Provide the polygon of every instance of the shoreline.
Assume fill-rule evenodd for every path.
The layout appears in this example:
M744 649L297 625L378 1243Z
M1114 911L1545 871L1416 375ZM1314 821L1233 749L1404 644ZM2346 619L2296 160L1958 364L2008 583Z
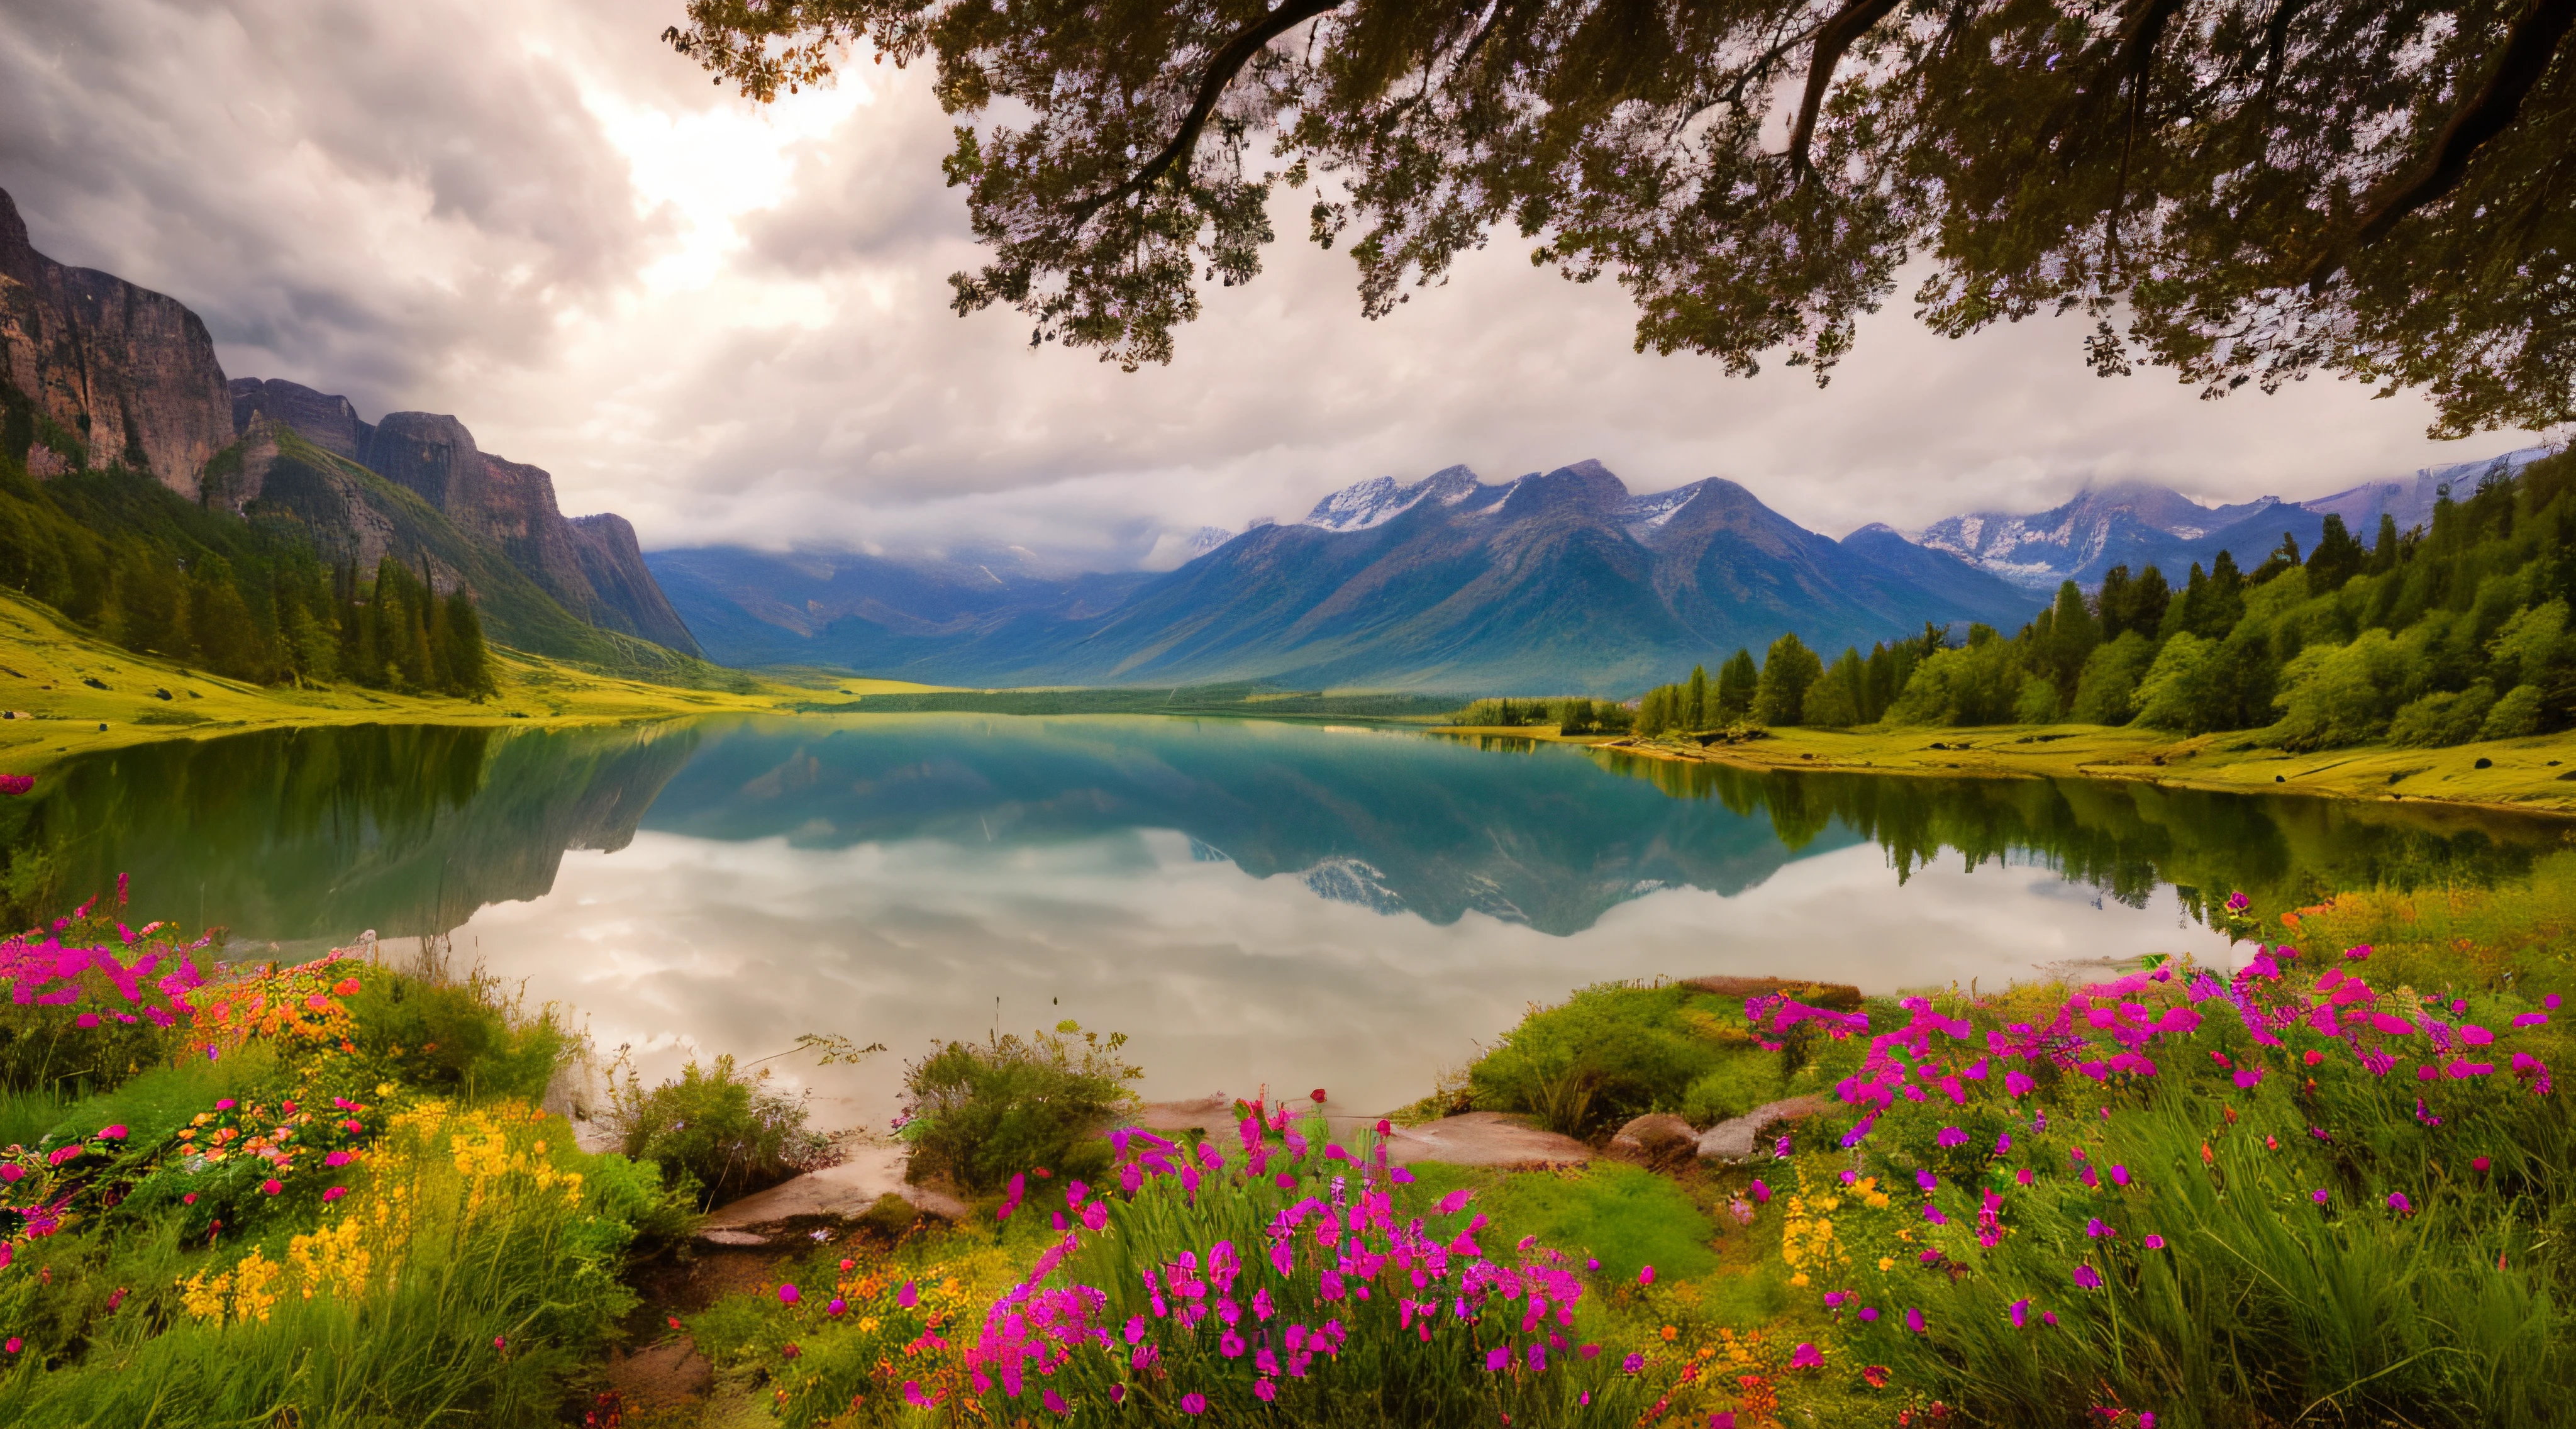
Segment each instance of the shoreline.
M1707 745L1625 736L1565 736L1534 727L1442 726L1438 734L1528 739L1681 764L1720 764L1751 771L1829 771L1922 777L2063 778L2130 781L2211 792L2294 794L2358 803L2427 805L2529 815L2576 816L2576 731L2431 749L2362 746L2301 753L2252 746L2246 730L2181 738L2130 728L2061 725L1986 725L1965 730L1881 726L1847 730L1785 728L1758 740Z

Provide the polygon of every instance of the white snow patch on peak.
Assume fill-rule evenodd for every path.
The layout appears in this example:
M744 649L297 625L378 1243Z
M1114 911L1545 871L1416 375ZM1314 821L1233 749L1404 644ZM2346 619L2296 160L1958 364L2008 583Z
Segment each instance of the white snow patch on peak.
M1474 473L1463 467L1451 467L1418 482L1400 485L1392 476L1375 477L1344 488L1319 501L1301 523L1336 532L1365 530L1388 522L1428 497L1435 497L1445 505L1456 505L1480 489Z

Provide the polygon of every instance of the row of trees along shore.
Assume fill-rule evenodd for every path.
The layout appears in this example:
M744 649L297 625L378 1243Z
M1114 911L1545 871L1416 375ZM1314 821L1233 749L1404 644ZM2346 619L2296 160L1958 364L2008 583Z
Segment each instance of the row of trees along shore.
M164 657L227 678L258 684L355 684L368 688L477 698L495 692L494 666L474 603L462 589L436 594L429 571L386 554L370 572L351 561L325 563L303 525L288 516L256 515L245 522L185 501L140 475L118 471L72 473L39 484L21 463L0 452L0 585L53 606L72 622L127 650Z
M2367 545L2329 515L2316 549L2304 553L2290 536L2249 571L2223 551L2205 568L2194 562L2178 589L2159 568L2114 567L2091 594L2066 581L2050 606L2012 637L1979 623L1957 645L1938 627L1861 652L1849 647L1828 666L1793 634L1777 638L1759 663L1742 648L1719 667L1651 690L1631 709L1601 701L1478 700L1461 718L1477 724L1556 724L1567 733L1680 733L1737 726L2135 724L2181 734L2260 729L2265 740L2296 751L2373 742L2434 746L2558 731L2576 723L2576 636L2568 628L2576 595L2576 456L2561 455L2485 481L2465 501L2442 495L2427 525L2404 531L2385 515Z

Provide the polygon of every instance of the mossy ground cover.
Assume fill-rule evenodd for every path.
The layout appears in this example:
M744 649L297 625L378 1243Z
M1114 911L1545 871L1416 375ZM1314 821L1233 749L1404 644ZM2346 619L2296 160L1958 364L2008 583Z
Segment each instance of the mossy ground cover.
M696 688L607 675L517 651L495 650L498 692L481 701L335 686L327 689L250 685L110 646L64 621L50 609L0 592L0 709L35 717L0 721L0 768L25 775L76 754L159 740L292 725L391 723L523 726L532 723L594 723L726 713L785 713L818 695L923 691L925 686L803 672L755 677L726 671L726 688Z

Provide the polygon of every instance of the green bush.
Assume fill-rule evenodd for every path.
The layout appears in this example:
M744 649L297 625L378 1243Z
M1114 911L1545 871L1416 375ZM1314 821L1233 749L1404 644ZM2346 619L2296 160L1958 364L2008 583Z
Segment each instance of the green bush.
M707 1207L764 1189L806 1171L830 1164L835 1160L828 1138L808 1128L805 1103L767 1087L768 1071L743 1076L727 1054L705 1069L692 1060L676 1081L666 1081L645 1092L632 1074L616 1096L615 1114L623 1129L622 1152L631 1159L655 1161L673 1189L691 1191Z
M1749 1048L1723 1060L1716 1067L1693 1080L1681 1097L1680 1114L1695 1126L1705 1127L1743 1115L1782 1096L1783 1071L1778 1054Z
M361 991L344 999L355 1024L351 1040L361 1055L392 1060L407 1082L422 1089L480 1097L541 1098L557 1070L578 1052L577 1039L560 1025L550 1007L528 1016L502 996L498 983L478 975L461 982L432 981L383 969L371 969L363 979Z
M2496 701L2492 683L2481 679L2464 691L2430 693L2398 709L2389 731L2389 742L2402 747L2446 747L2474 740Z
M1469 1069L1470 1094L1477 1109L1531 1115L1552 1131L1587 1137L1648 1111L1679 1111L1692 1084L1750 1045L1736 1003L1680 985L1650 986L1608 982L1583 989L1562 1005L1534 1012Z
M1117 1060L1126 1035L1088 1033L1069 1019L1025 1042L1011 1034L981 1045L950 1041L905 1070L907 1102L897 1127L913 1148L910 1173L916 1181L942 1175L969 1192L991 1192L1016 1175L1041 1167L1072 1177L1096 1176L1109 1162L1108 1146L1095 1134L1135 1099L1126 1084L1142 1076L1142 1069Z

